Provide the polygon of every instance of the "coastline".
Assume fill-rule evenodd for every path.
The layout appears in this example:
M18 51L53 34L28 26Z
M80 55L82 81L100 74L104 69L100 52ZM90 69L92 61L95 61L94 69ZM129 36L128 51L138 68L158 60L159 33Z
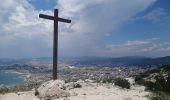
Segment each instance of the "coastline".
M13 70L0 70L1 72L8 73L13 73L18 75L18 77L23 79L24 80L20 83L19 84L22 84L27 82L27 78L28 78L32 75L29 73L25 73ZM5 86L14 86L18 84L13 84L10 85L6 84L0 84L0 85Z
M11 73L15 73L23 76L27 78L31 76L31 74L29 73L24 73L19 71L11 70L2 70L2 71Z

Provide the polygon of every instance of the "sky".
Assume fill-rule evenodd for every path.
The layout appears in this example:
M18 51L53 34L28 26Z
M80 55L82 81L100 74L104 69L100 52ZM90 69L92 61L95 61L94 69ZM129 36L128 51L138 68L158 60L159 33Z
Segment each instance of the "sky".
M72 24L63 23L59 23L59 56L92 56L111 57L134 56L159 57L170 56L170 5L169 7L170 1L168 0L1 0L0 7L0 58L25 58L48 57L52 57L53 39L53 21L49 20L41 19L37 16L41 13L44 14L53 15L54 9L59 9L59 16L65 18L72 19Z

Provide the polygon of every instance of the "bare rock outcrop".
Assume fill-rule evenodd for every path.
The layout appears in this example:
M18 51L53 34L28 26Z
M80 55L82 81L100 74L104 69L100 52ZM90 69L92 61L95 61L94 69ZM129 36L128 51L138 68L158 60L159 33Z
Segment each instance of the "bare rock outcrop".
M64 81L60 80L53 80L43 83L40 87L35 90L37 91L28 91L16 93L9 93L2 95L0 95L0 100L42 100L148 100L148 97L150 93L151 92L145 91L145 87L143 86L133 84L133 81L130 77L129 79L131 82L132 80L132 84L130 89L123 89L111 83L96 83L90 80L84 80L86 81L79 80L81 81L65 83ZM34 94L35 92L36 96Z
M36 91L36 95L40 98L47 99L51 98L49 99L54 98L66 97L70 96L70 93L66 91L65 82L61 80L53 80L49 81L44 83L45 84L40 85L40 86Z

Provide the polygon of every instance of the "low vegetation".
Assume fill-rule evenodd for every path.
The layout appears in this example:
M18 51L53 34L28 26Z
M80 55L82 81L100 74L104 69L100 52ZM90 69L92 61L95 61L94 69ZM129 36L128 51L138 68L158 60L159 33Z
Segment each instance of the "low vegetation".
M4 86L0 88L0 94L10 93L13 92L19 92L32 90L24 85L18 85L16 86L10 87L6 87Z
M114 83L114 84L123 88L130 89L130 85L129 81L123 78L116 78L106 77L108 78L105 78L101 79L95 81L98 83Z
M154 96L150 99L153 100L165 100L163 97L159 96Z
M114 81L114 79L112 78L105 78L101 80L99 80L103 83L113 83Z
M74 84L73 88L82 88L82 85L81 85L77 83L75 84Z
M161 71L150 71L151 73L149 74L148 72L146 73L150 75L145 75L145 76L144 78L144 74L139 75L135 77L135 82L138 84L146 86L147 90L151 90L156 92L157 91L161 91L165 92L170 93L170 71L167 71L168 68L167 67L169 67L170 69L170 66L166 66L166 67L162 68L162 66L159 70ZM153 80L155 81L150 81L143 79L145 78L154 73L155 73L157 73L152 77L150 78L153 78L149 80Z
M146 86L146 90L150 90L151 91L155 94L151 99L152 100L168 100L170 99L168 95L170 95L170 65L166 65L161 67L160 68L149 71L146 72L139 75L135 77L135 82L138 84Z
M129 84L128 80L122 78L119 78L115 79L115 85L119 86L123 88L130 89L130 82Z

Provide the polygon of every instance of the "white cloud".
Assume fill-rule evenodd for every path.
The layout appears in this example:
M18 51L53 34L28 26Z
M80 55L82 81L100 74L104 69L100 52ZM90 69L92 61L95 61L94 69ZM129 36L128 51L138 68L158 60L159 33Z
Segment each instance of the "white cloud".
M147 56L167 56L168 53L169 55L170 49L170 43L168 42L163 41L159 38L150 38L152 39L139 40L127 41L126 43L120 44L111 44L106 46L105 49L102 50L98 53L101 53L103 55L109 55L107 56L113 55L114 57L119 56L129 56L133 55L135 56L137 55L142 56L140 55ZM160 43L159 41L161 40L162 42Z
M79 55L83 55L90 54L97 55L97 50L101 50L99 36L100 38L104 35L101 34L108 34L113 33L113 31L121 26L127 22L130 18L134 16L138 13L146 9L157 0L126 0L124 1L118 0L63 0L58 0L59 14L61 17L70 18L72 19L72 25L66 24L59 24L59 31L60 35L59 42L60 51L62 54ZM52 11L39 11L34 8L27 0L3 0L0 4L0 43L1 52L0 55L1 57L6 56L6 54L11 55L17 52L21 52L21 55L26 56L33 54L33 56L48 56L49 53L52 47L52 39L53 33L52 35L53 30L52 21L40 19L38 18L38 14L41 13L53 15ZM128 41L126 46L134 46L147 44L147 42L135 41ZM17 49L12 52L8 51L10 49ZM16 54L12 56L17 56Z
M150 41L129 41L124 45L129 46L136 46L141 45L150 44L152 42Z
M49 33L51 32L52 34L52 22L48 21L39 20L38 15L40 12L45 13L52 13L49 11L38 11L34 9L34 7L25 0L17 0L19 1L13 0L2 0L0 4L0 36L1 34L0 41L0 56L3 57L29 57L33 56L35 57L40 56L44 54L49 54L46 49L51 49L51 46L52 38ZM44 47L42 46L43 44L44 46Z
M111 56L111 55L115 57L118 56L129 56L133 55L135 56L137 55L142 56L140 55L147 56L167 56L168 53L169 55L170 49L170 43L165 41L163 41L161 40L163 40L164 39L156 38L152 38L150 39L140 40L136 40L130 41L130 40L125 43L121 44L110 44L106 46L103 50L99 50L101 51L97 53L101 53L99 54L107 56ZM162 41L163 42L159 42L161 41Z
M151 44L153 41L161 39L159 38L150 38L152 39L140 40L133 41L129 41L124 45L129 46L137 46Z
M150 52L159 51L163 52L166 51L170 51L170 43L166 42L163 43L153 44L150 46L141 50L140 52Z
M149 12L143 16L137 17L134 19L139 20L146 20L157 24L164 25L168 26L166 25L170 26L170 22L169 24L170 20L170 12L167 11L163 8L156 8L154 9L150 12Z
M89 0L91 1L86 0L82 1L84 0L58 0L59 9L60 7L61 9L61 15L63 16L65 15L71 17L73 21L73 24L71 28L73 31L83 33L106 33L104 34L110 33L115 29L123 24L138 13L144 10L154 3L157 0L127 0L123 1L119 0Z
M141 49L139 48L150 44L155 40L151 39L147 39L145 40L141 40L127 41L126 43L122 44L115 44L117 45L113 44L109 45L105 48L108 50L106 53L111 54L121 54L121 53L125 54L126 52L126 54L135 52L137 49Z
M72 24L69 28L69 32L68 31L63 33L63 30L68 30L68 27L66 28L63 27L67 24L62 24L63 29L60 30L61 33L66 34L64 33L70 33L70 35L66 35L67 39L63 38L64 41L63 41L61 45L67 44L72 46L65 46L65 48L69 49L73 55L78 54L79 50L80 51L86 55L86 54L90 54L100 56L101 54L100 50L104 49L103 48L100 43L100 39L96 39L96 38L100 38L113 33L114 35L114 30L115 30L126 23L127 22L134 16L138 13L143 11L153 4L156 0L127 0L123 1L119 0L89 0L91 1L85 0L58 0L58 7L60 8L60 12L59 14L60 16L72 19ZM131 45L131 41L130 40L127 45Z

